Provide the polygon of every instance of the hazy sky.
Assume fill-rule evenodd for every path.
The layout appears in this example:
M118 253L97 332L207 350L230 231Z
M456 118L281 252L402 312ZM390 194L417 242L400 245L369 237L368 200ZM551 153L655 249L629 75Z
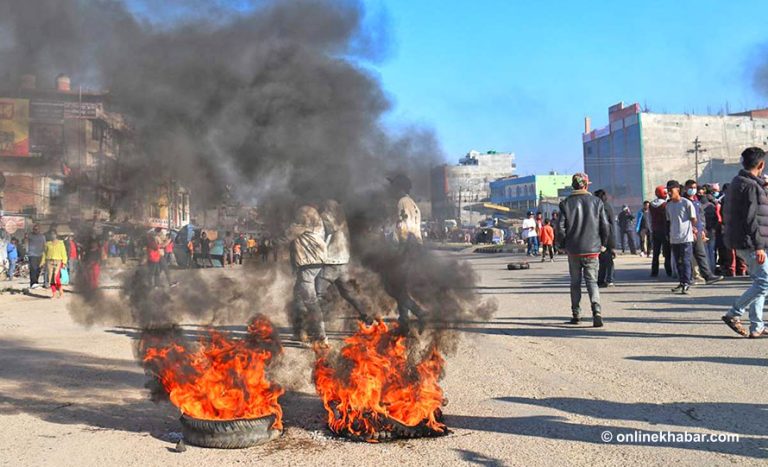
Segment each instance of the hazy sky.
M555 169L564 173L582 168L581 136L584 116L591 115L593 128L607 125L607 108L618 101L637 102L655 112L719 112L728 106L731 112L768 105L768 89L762 92L755 86L754 71L759 64L768 62L768 0L647 0L640 2L608 0L548 0L364 0L370 17L386 20L389 44L383 60L362 64L380 74L385 89L396 104L386 122L390 124L414 123L435 128L448 161L454 162L470 149L516 152L520 175ZM247 10L259 0L196 0L185 7L198 11L211 3ZM168 5L160 0L128 0L137 10L157 20L157 5Z

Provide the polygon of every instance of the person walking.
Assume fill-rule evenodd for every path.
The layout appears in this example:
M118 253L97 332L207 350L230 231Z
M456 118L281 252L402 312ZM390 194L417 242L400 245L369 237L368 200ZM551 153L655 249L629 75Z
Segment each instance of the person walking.
M655 190L656 199L651 202L649 208L650 225L653 249L652 256L651 277L658 277L660 262L660 255L664 255L664 269L668 277L672 277L671 253L671 249L669 241L669 228L666 213L666 206L668 195L668 191L664 185L658 185Z
M722 227L723 233L723 240L721 244L720 258L721 262L721 272L725 277L742 276L747 275L747 265L745 261L737 255L735 250L727 247L724 238L728 227L723 214L723 223ZM721 212L724 213L730 198L728 196L730 185L727 183L723 185L720 198Z
M17 248L18 242L17 238L12 237L8 243L6 248L8 265L7 274L7 280L12 281L14 277L16 265L19 257L18 246Z
M707 187L705 193L699 197L703 214L705 219L707 241L705 243L705 247L707 255L708 263L713 274L718 275L717 269L717 240L719 227L721 223L719 212L718 200L715 197L711 187Z
M581 281L583 277L590 300L594 327L603 327L599 290L597 285L598 257L607 244L611 230L603 201L599 197L591 195L588 190L589 180L586 173L577 173L572 176L572 194L559 204L560 218L558 225L559 236L562 240L561 247L567 252L569 264L571 307L572 315L571 324L580 324Z
M71 281L74 281L75 276L78 272L79 262L79 249L75 240L74 235L67 235L65 242L65 246L67 251L68 261L67 266L69 275Z
M747 261L752 284L734 303L722 319L730 328L740 335L752 338L765 337L767 333L763 321L763 311L766 295L768 295L768 266L765 249L768 244L768 198L765 181L762 176L765 169L765 152L756 146L743 151L741 157L742 169L732 181L728 190L728 201L724 214L725 223L727 227L725 231L725 243L728 248L736 250L737 255ZM741 323L741 317L748 311L750 322L749 333Z
M294 293L294 315L293 320L294 336L297 340L304 341L304 332L308 330L309 338L315 347L323 349L328 347L323 314L318 301L316 282L325 262L327 249L325 241L325 230L322 219L316 208L310 205L304 205L297 210L294 221L286 233L286 237L290 241L292 266L295 274Z
M549 219L545 220L541 229L540 237L540 241L542 246L542 262L546 262L546 255L549 254L550 262L554 262L554 247L555 235L554 230Z
M642 209L638 213L636 223L636 230L640 240L640 244L641 256L650 257L652 253L651 221L650 216L650 201L644 201Z
M45 265L47 272L46 277L48 278L51 291L51 298L61 298L63 294L61 279L61 270L67 266L68 259L65 245L63 241L59 238L56 230L52 228L49 232L50 240L47 241L44 246L43 254L40 260Z
M623 205L621 211L618 216L618 222L622 253L626 253L626 247L628 243L631 254L636 255L637 253L634 238L635 232L634 225L635 216L631 213L630 209L627 205Z
M539 252L538 238L536 222L534 218L534 214L531 210L527 212L527 217L522 224L522 236L525 240L527 244L527 256L538 256Z
M40 233L40 228L39 224L33 224L32 234L28 237L27 256L29 261L30 281L30 288L35 288L39 286L38 282L41 270L41 259L43 255L46 239L44 234Z
M696 181L692 180L687 180L685 184L685 198L693 204L694 208L695 223L693 249L693 257L698 267L699 272L707 285L711 285L722 280L724 277L715 275L710 267L706 246L708 239L706 235L707 227L702 206L698 198L698 186Z
M373 319L368 313L352 286L349 275L348 266L350 259L350 235L345 214L340 204L334 200L326 200L323 205L321 216L325 230L326 248L326 255L322 270L318 276L316 285L318 299L324 316L328 316L330 311L330 303L328 292L331 285L335 286L340 296L350 304L357 313L360 320L369 325L373 323Z
M605 245L599 255L599 267L597 279L598 287L614 287L615 283L615 272L616 224L613 210L608 200L608 195L603 189L595 191L594 195L602 201L609 225L609 234Z
M677 271L679 284L671 291L675 292L679 291L683 294L688 294L693 280L692 275L693 245L695 238L696 213L692 202L682 196L682 187L678 181L672 179L666 184L670 198L666 205L666 211L670 226L670 243L672 252L676 260Z
M202 231L200 235L200 245L201 267L205 268L209 267L213 267L211 255L211 243L206 231Z
M146 244L146 249L147 269L149 281L149 287L154 288L160 286L160 275L162 266L161 264L163 253L160 236L159 228L147 235Z

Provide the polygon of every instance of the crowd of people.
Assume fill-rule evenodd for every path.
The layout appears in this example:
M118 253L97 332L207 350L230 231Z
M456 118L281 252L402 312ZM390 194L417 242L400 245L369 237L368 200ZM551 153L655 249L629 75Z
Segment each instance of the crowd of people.
M696 180L679 181L671 180L655 189L656 200L645 202L637 217L624 205L618 216L614 216L605 190L588 191L589 179L585 173L574 174L572 181L573 193L560 203L554 236L558 245L568 255L571 290L572 325L581 322L581 283L585 283L589 297L595 327L603 326L599 288L614 286L614 263L618 237L623 251L628 247L632 254L637 254L634 242L637 234L640 240L640 255L651 257L651 277L658 277L662 255L666 277L678 279L671 292L689 294L692 286L698 283L712 285L722 281L725 276L750 276L753 284L721 319L739 335L755 338L766 335L762 317L765 297L768 293L768 269L765 252L768 235L768 181L763 175L766 155L762 149L753 147L745 150L740 158L743 168L731 183L721 187L717 184L699 185ZM530 233L528 255L538 255L538 241L550 241L551 233L530 213L523 225L524 232ZM750 317L749 331L740 322L746 312Z

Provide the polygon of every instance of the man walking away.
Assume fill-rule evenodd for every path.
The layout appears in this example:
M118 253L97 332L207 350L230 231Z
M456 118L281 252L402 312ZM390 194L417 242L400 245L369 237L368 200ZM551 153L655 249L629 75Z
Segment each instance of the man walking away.
M647 257L651 257L651 238L650 215L649 211L650 207L650 201L644 201L642 209L638 213L636 224L636 229L640 239L640 245L641 255Z
M45 235L40 233L40 228L38 223L33 226L32 234L29 237L27 253L29 259L30 281L30 288L36 288L38 285L39 276L41 271L41 259L46 241Z
M612 207L608 201L608 194L603 189L595 191L594 195L603 202L604 208L609 225L609 233L606 244L599 255L599 269L597 281L599 287L613 287L615 278L615 265L616 229Z
M634 224L635 216L631 213L630 209L627 205L623 205L621 211L618 216L618 220L621 243L622 253L626 253L626 243L628 242L632 256L636 254L636 248L634 238Z
M672 252L675 256L679 281L679 285L672 289L673 293L679 291L683 294L688 294L692 280L692 267L694 234L696 219L693 203L681 195L681 184L675 180L671 180L666 184L670 197L666 205L666 211L670 224L670 242Z
M724 239L727 228L726 222L723 215L723 223L722 227L723 235L722 248L720 252L721 266L721 272L725 277L742 276L747 275L747 266L744 260L736 254L735 250L727 247ZM720 198L721 212L724 213L727 205L730 199L728 195L730 184L727 183L722 186L722 193Z
M671 251L669 239L668 223L666 213L666 207L668 192L665 186L661 185L656 187L655 192L656 198L651 202L649 207L650 225L652 237L652 243L653 249L652 258L651 277L658 277L659 271L660 255L663 254L664 258L664 267L667 277L672 277L671 256Z
M546 255L549 254L550 262L554 262L554 246L553 248L555 237L554 230L551 224L549 219L546 219L541 229L540 238L541 243L542 247L542 262L546 262Z
M572 176L573 192L568 198L560 203L560 221L558 225L559 236L563 239L561 246L568 253L572 318L570 324L576 324L580 322L581 283L583 277L590 298L594 327L603 327L599 293L597 285L598 255L606 246L611 232L603 201L599 198L591 195L587 190L589 183L587 174L577 173Z
M752 285L740 296L722 319L728 326L740 335L752 338L767 336L763 321L763 310L765 298L768 293L768 267L765 250L768 240L768 196L762 174L765 168L765 152L756 146L744 150L741 159L743 168L731 183L728 192L728 201L724 214L724 220L727 227L724 233L727 248L735 249L739 256L745 259L748 265ZM751 328L748 333L741 324L740 319L748 309Z

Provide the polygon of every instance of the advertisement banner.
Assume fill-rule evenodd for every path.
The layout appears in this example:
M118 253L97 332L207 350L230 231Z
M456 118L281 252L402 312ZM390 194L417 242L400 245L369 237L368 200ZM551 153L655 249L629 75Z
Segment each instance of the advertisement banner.
M29 101L25 99L14 99L0 98L0 156L5 156L24 157L29 156Z
M20 216L0 216L0 227L4 228L8 234L12 235L18 231L24 231L26 227L26 217Z

